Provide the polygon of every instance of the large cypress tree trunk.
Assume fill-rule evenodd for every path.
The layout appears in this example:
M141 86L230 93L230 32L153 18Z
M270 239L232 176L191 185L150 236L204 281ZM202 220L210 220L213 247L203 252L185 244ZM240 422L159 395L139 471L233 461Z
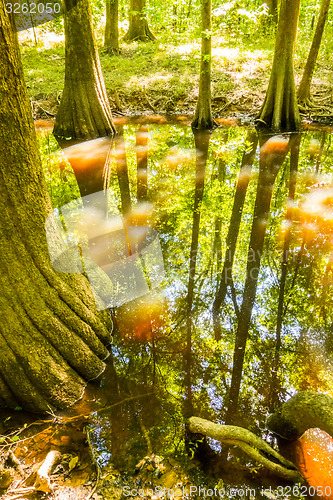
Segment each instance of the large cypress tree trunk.
M212 117L211 102L211 0L202 0L202 5L201 9L202 15L202 32L201 55L199 89L199 93L194 120L192 123L192 128L199 129L212 129L214 126L214 122Z
M4 8L4 4L0 2L0 101L1 105L0 154L0 287L0 406L20 406L28 410L43 412L72 405L82 394L87 380L97 377L104 369L103 359L109 354L104 345L110 341L109 333L99 318L88 282L83 276L59 274L54 271L51 265L45 233L45 221L51 209L43 174L29 102L25 88L17 38Z
M118 0L106 0L106 21L105 28L104 47L108 53L113 54L119 54L119 35L118 22L119 4Z
M283 131L293 131L298 129L300 125L300 120L294 80L293 58L300 6L300 0L281 0L280 14L279 18L272 69L269 83L264 102L257 120L258 125L266 127L274 132Z
M141 41L155 40L155 37L148 26L148 22L146 18L144 10L146 5L146 0L130 0L129 23L129 27L128 31L124 37L124 41L128 42L136 40Z
M317 59L322 38L328 14L330 4L330 0L322 0L318 21L313 39L301 81L298 90L298 98L300 102L305 104L309 101L310 97L310 87L315 65Z
M53 133L57 139L68 140L80 139L87 140L110 135L114 135L115 131L105 88L92 26L92 21L89 0L63 0L65 32L65 83L62 97L57 114Z

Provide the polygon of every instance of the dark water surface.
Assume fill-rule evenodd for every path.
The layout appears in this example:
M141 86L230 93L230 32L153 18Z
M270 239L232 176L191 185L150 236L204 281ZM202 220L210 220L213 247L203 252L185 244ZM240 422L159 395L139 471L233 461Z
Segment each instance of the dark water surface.
M90 384L83 399L71 414L89 414L89 433L93 451L104 476L116 470L139 486L144 483L143 470L151 484L157 484L167 461L174 474L178 466L184 467L182 483L256 487L259 497L263 486L282 484L234 447L225 452L223 463L218 457L222 444L211 439L192 448L186 440L185 422L188 416L195 415L217 422L242 426L274 443L266 427L267 416L298 391L310 389L333 396L332 371L333 333L333 194L332 173L333 151L330 132L323 129L311 130L298 134L258 137L254 129L224 126L210 133L196 134L185 124L155 123L118 124L119 135L110 149L108 176L116 210L122 215L126 225L149 226L156 230L162 251L165 271L162 283L154 288L149 282L147 293L110 310L113 322L111 353L105 372L99 380ZM54 207L60 207L79 195L70 166L57 156L46 156L56 148L54 139L42 138L47 179ZM82 172L88 163L86 151L80 162ZM97 148L92 142L91 157Z

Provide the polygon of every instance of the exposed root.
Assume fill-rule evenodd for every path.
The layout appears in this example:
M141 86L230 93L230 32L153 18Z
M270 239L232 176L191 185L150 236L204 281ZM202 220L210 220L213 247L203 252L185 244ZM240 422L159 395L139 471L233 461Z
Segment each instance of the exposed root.
M190 432L194 433L198 433L229 444L238 446L246 453L254 459L281 477L292 482L302 482L303 478L297 471L294 465L283 457L275 450L268 445L265 441L246 429L240 427L228 425L220 425L198 417L191 417L188 422Z

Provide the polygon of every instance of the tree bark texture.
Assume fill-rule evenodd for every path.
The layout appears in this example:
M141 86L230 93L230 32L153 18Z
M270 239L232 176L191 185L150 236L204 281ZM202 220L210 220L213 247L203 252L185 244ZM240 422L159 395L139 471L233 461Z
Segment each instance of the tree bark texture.
M243 294L243 299L236 333L231 384L229 394L229 399L226 417L226 423L232 423L236 414L241 383L246 346L255 299L262 255L274 183L279 170L287 152L286 148L279 152L274 151L270 152L261 139L261 148L258 183L248 254L246 276Z
M313 74L318 55L321 42L324 30L328 15L330 4L330 0L322 0L319 15L318 21L313 39L310 50L304 70L302 78L297 92L299 101L301 103L307 103L310 98L310 87Z
M98 314L88 281L81 275L64 275L55 272L51 265L45 233L45 220L52 210L43 174L29 102L25 87L17 37L4 10L4 3L0 3L0 172L0 287L0 406L14 407L19 406L31 411L44 412L69 406L81 397L87 380L97 377L104 369L103 359L109 354L104 344L110 342L110 336Z
M281 4L272 69L269 83L265 99L257 120L258 126L263 126L269 129L273 132L286 131L294 131L298 129L300 125L300 119L294 80L293 58L300 6L300 0L281 0Z
M211 0L202 0L201 10L202 14L202 31L201 54L200 74L199 85L199 93L194 120L192 123L192 128L197 129L212 129L214 126L214 122L212 117L211 102Z
M245 428L229 425L220 425L198 417L191 417L188 421L189 432L201 434L224 443L237 446L250 456L280 476L290 481L297 482L302 480L294 465L283 457L272 448L263 440Z
M115 129L106 92L97 49L94 37L89 0L63 0L63 5L65 32L65 81L63 93L57 114L53 133L57 139L70 140L88 140L115 134Z
M242 215L247 189L251 176L252 167L257 147L258 137L256 132L250 131L247 138L251 145L251 150L247 147L243 155L242 161L237 183L232 211L226 242L226 249L223 267L221 274L221 280L214 299L212 312L213 316L214 333L216 340L220 340L221 336L220 314L220 310L226 296L228 285L230 285L232 277L232 269Z
M118 26L119 10L119 4L118 0L106 0L106 21L105 25L104 46L108 53L113 54L119 54L119 30Z
M333 398L327 395L311 391L301 391L284 403L279 410L268 418L267 424L269 429L276 434L287 440L294 440L299 438L307 429L314 428L319 428L333 437Z
M124 41L129 42L136 40L141 41L155 40L155 37L149 28L147 19L145 13L146 0L130 0L129 21L129 27L128 31L124 37Z

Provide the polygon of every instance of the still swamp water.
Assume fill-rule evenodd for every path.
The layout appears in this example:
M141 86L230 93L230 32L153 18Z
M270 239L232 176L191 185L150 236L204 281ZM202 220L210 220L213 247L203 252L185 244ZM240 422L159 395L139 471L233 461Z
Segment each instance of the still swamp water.
M100 142L93 141L64 154L59 151L56 142L41 123L39 129L40 143L48 186L54 208L59 208L81 195L72 169L79 173L81 193L94 192L94 185L83 191L95 167L107 178L112 196L111 210L122 216L125 227L137 226L155 228L163 255L164 273L162 282L154 288L148 281L146 293L107 311L111 318L112 341L105 371L100 379L89 384L82 400L71 410L53 417L53 423L43 422L40 438L28 446L31 460L37 460L53 446L68 452L68 460L67 477L78 475L74 487L92 480L91 462L99 467L100 479L95 498L142 498L138 490L160 486L162 499L164 488L185 499L191 485L225 489L225 498L242 497L240 490L254 488L257 498L271 498L264 488L286 484L238 450L210 439L192 442L186 431L186 419L193 415L217 422L245 427L273 444L275 440L266 427L266 418L284 401L300 390L313 390L333 396L332 354L333 350L333 199L331 130L323 128L308 129L299 134L259 137L255 130L225 119L212 133L193 133L185 116L175 121L153 116L150 121L117 119L118 136L107 145L107 169ZM3 433L34 418L21 412L4 412ZM32 434L38 432L38 427L31 426Z

